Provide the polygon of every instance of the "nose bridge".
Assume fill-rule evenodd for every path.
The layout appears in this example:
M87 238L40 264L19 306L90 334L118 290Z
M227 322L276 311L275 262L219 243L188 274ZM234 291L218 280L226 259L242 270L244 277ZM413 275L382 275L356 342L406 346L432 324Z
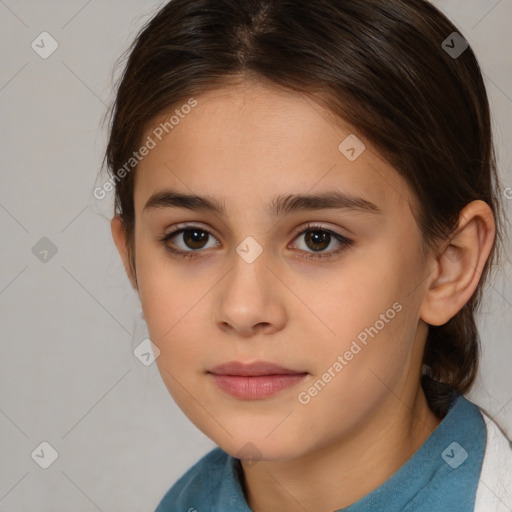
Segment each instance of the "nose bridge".
M232 270L228 276L225 293L233 294L239 300L247 301L251 296L254 301L263 301L269 292L266 274L270 273L267 267L269 262L266 253L261 245L252 237L246 237L235 249L232 261Z
M283 305L279 301L279 291L275 289L276 283L270 282L275 280L273 273L266 267L270 264L267 252L253 237L246 237L235 249L232 262L232 267L220 289L220 295L215 315L215 321L224 326L228 325L241 332L251 332L257 325L264 324L268 329L268 324L273 324L275 329L283 320Z

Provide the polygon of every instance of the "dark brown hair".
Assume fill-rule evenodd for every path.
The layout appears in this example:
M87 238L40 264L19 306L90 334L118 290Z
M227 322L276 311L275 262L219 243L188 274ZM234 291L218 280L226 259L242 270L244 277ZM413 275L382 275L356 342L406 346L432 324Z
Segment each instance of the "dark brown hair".
M128 58L111 111L109 139L105 157L113 178L140 145L147 123L157 115L206 91L244 80L259 80L274 86L307 94L349 123L378 150L406 181L418 200L413 209L427 248L433 248L456 228L459 213L470 201L485 200L499 220L498 185L488 100L479 65L470 46L458 56L445 51L443 44L458 29L438 10L425 0L171 0L144 26L127 52ZM482 286L496 254L496 242L476 292L460 311L444 326L430 327L425 349L422 382L430 407L439 415L444 415L454 393L468 391L476 376L479 354L479 337L475 321L475 312L481 298ZM134 204L133 199L134 170L115 180L115 210L124 222L133 267Z

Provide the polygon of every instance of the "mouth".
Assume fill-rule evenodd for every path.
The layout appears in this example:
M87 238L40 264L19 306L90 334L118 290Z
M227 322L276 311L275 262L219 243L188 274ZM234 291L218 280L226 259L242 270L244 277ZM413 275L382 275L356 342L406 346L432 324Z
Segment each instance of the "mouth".
M283 390L291 387L302 381L308 374L308 372L295 370L276 365L268 362L258 362L247 364L239 362L230 362L218 366L207 372L213 380L220 390L236 398L250 400L262 399L273 395Z

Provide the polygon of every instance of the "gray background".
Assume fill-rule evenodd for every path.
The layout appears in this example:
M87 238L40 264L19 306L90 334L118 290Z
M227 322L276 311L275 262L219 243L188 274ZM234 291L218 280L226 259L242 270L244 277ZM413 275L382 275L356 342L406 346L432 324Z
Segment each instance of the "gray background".
M134 347L147 337L137 297L130 287L110 236L111 196L101 202L93 198L92 189L102 181L98 177L106 139L102 118L112 97L112 71L114 62L130 43L138 29L163 2L145 0L73 1L0 0L0 36L2 63L0 74L0 116L2 123L0 210L1 249L0 254L0 335L2 340L0 366L0 512L43 511L152 511L163 494L188 467L215 445L187 420L168 395L154 363L146 368L133 354ZM439 0L434 3L452 19L475 50L483 70L490 97L506 208L510 213L512 190L512 159L510 140L512 132L512 81L511 38L512 0ZM469 398L485 408L512 437L512 385L510 365L512 357L512 265L507 261L488 290L480 321L483 343L483 359L478 382ZM30 46L42 31L48 31L60 46L48 59L42 59ZM59 454L48 470L39 466L51 452L36 450L46 440ZM58 250L41 261L48 246L47 237Z

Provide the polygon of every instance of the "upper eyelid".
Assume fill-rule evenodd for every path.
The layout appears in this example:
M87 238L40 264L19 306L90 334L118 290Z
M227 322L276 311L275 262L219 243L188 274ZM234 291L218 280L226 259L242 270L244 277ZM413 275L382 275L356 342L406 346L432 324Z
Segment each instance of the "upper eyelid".
M341 233L340 233L334 229L327 226L322 226L321 223L310 222L303 226L294 232L295 236L297 236L301 234L306 231L317 229L323 231L329 232L344 238L348 239L349 238Z
M213 232L212 228L203 226L199 224L193 223L195 224L179 224L173 227L174 228L162 236L161 240L167 239L176 236L184 231L191 230L197 228L208 233L208 234L213 236L218 240L218 236Z

